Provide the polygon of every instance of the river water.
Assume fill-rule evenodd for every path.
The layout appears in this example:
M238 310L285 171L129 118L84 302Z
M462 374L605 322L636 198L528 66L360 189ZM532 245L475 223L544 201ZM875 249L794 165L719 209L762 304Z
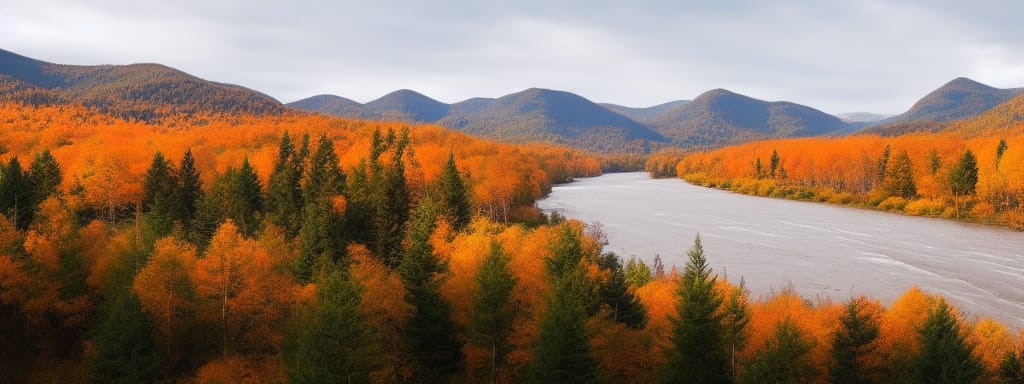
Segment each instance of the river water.
M590 224L600 223L610 242L606 249L626 258L633 254L649 263L659 253L668 269L674 264L681 269L696 234L700 234L709 263L715 272L737 282L742 277L754 297L766 296L791 286L804 298L827 297L841 301L863 293L889 304L912 286L947 297L971 318L989 315L1016 329L1024 328L1024 233L1000 228L827 205L749 196L691 185L679 179L651 179L644 173L617 173L555 186L550 196L537 203L546 212L555 211Z

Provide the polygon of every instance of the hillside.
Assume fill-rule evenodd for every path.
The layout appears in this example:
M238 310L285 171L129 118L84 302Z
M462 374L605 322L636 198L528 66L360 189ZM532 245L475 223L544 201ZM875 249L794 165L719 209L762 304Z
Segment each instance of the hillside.
M289 107L302 110L321 112L330 115L342 117L350 117L354 118L360 116L365 113L365 109L362 104L357 102L340 96L323 94L311 97L286 104Z
M967 136L1019 135L1024 133L1024 92L1011 99L990 109L976 118L960 121L950 122L948 129L952 132Z
M815 109L790 102L767 102L731 92L723 89L716 89L705 93L690 102L664 112L651 121L650 126L658 132L671 139L673 144L684 147L701 146L716 146L739 143L758 139L815 136L841 134L850 130L851 126L837 118Z
M891 136L915 132L938 132L947 129L947 122L974 118L1020 94L1024 88L1003 89L995 88L964 77L959 77L943 85L920 99L905 113L878 122L861 132L886 136Z
M172 114L276 114L284 111L283 106L276 100L264 94L239 86L207 81L172 68L157 64L108 65L91 66L59 65L29 58L0 49L0 100L26 103L34 105L69 103L81 104L123 118L149 120Z

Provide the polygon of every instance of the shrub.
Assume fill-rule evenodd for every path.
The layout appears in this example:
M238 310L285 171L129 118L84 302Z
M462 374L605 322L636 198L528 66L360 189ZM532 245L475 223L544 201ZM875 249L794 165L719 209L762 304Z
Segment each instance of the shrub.
M906 200L900 197L894 197L890 197L882 201L878 205L879 210L893 211L903 211L907 204Z

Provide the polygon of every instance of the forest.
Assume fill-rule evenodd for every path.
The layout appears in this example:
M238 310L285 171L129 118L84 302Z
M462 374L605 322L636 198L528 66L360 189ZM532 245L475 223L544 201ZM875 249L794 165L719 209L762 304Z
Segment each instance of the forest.
M864 296L839 302L805 298L790 290L754 298L740 281L727 281L708 266L716 250L704 250L698 234L679 234L695 239L684 266L668 266L601 252L605 241L599 228L537 211L532 204L555 184L601 173L601 161L635 165L637 158L605 160L555 146L495 144L432 126L347 120L306 114L190 116L146 122L124 120L85 107L5 104L0 110L0 285L0 375L10 382L352 383L523 382L548 383L651 382L750 383L843 383L1024 382L1024 340L1017 331L989 318L966 318L942 299L913 288L888 305ZM777 149L779 160L762 164L753 182L835 182L814 170L779 142L756 144ZM911 157L917 183L916 151L932 148L892 139L892 169ZM729 170L726 155L688 154L678 168L687 171L700 164ZM965 146L975 152L981 181L995 168L985 140ZM949 174L964 148L936 143L942 174ZM986 188L979 180L976 194L959 193L964 215L977 212ZM1021 157L1021 139L1009 138L1002 157ZM917 194L943 190L920 181ZM863 148L878 148L880 138L867 137Z
M967 137L951 132L941 133L918 133L892 137L859 135L836 138L809 138L760 141L709 151L684 153L667 151L650 156L645 167L653 177L679 177L692 183L752 195L841 204L919 216L930 216L1007 226L1024 231L1024 136L1011 133Z

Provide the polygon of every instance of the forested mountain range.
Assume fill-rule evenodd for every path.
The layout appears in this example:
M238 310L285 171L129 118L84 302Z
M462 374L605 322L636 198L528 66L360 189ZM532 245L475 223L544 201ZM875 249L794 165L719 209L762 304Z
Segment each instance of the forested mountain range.
M872 123L862 132L891 136L914 132L936 132L944 130L948 127L948 122L969 119L979 116L999 105L1021 94L1024 88L1001 89L989 86L964 77L959 77L943 85L920 99L905 113Z
M220 113L277 114L285 110L281 103L269 96L244 87L207 81L161 64L141 64L84 66L55 64L30 58L0 49L0 100L22 102L34 105L74 103L96 108L106 113L129 119L148 120L172 114L216 114Z

